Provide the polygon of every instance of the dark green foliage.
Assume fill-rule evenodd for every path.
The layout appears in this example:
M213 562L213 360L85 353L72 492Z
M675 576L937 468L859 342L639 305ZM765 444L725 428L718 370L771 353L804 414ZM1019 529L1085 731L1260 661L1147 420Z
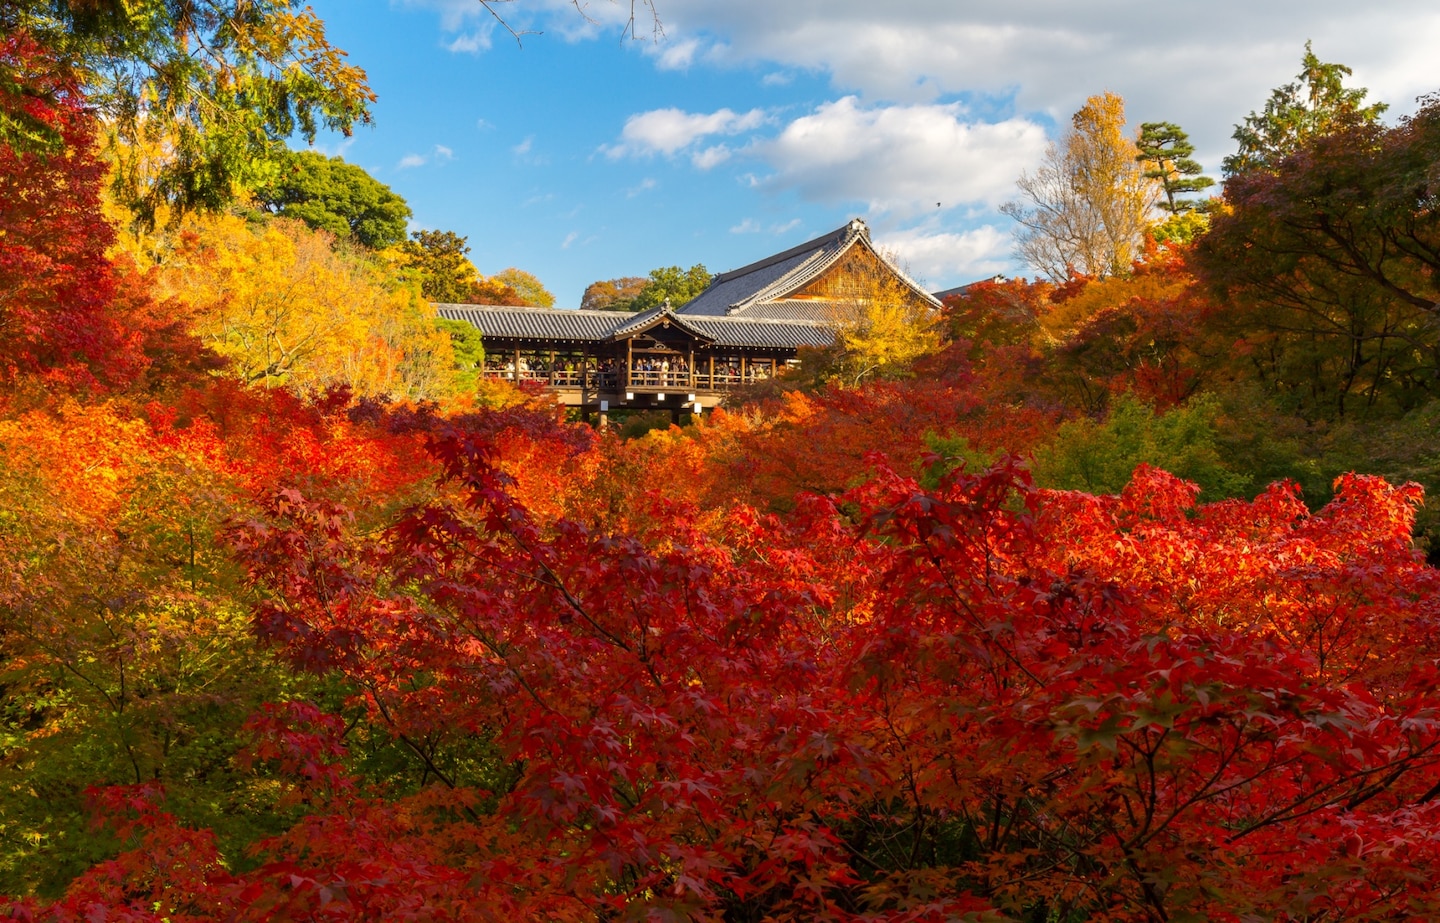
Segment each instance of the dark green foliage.
M358 166L310 150L285 154L278 178L260 188L256 193L257 205L271 213L301 220L312 228L328 231L340 238L349 238L370 249L383 249L405 242L407 222L412 213L406 201Z
M1232 135L1239 145L1239 150L1222 161L1226 177L1257 170L1274 170L1283 159L1296 151L1309 139L1355 125L1375 122L1388 107L1384 102L1363 106L1366 88L1345 87L1342 80L1353 73L1348 66L1320 62L1307 40L1301 69L1295 81L1274 90L1262 113L1252 112Z
M1203 169L1199 163L1191 158L1195 148L1188 140L1188 135L1175 124L1167 122L1148 122L1142 124L1137 146L1140 152L1136 160L1146 167L1144 176L1158 181L1165 192L1165 201L1159 205L1174 217L1194 210L1203 204L1196 200L1178 197L1214 186L1214 179L1203 175Z
M466 255L471 251L466 238L450 231L417 230L411 233L412 239L402 245L411 269L418 277L424 297L430 301L444 303L465 303L477 278L476 270Z
M666 410L630 410L610 414L610 425L616 428L620 438L625 440L638 439L651 432L668 429L672 424L673 420L671 412ZM689 423L688 416L681 419Z
M668 300L673 308L679 308L696 297L708 287L712 277L703 264L696 264L686 270L678 266L656 268L649 273L649 279L631 304L631 310L640 311L660 306Z
M1219 216L1196 250L1197 268L1226 306L1234 334L1246 340L1255 374L1293 402L1294 410L1308 417L1404 413L1435 397L1440 364L1440 186L1434 170L1440 155L1440 99L1425 99L1419 112L1392 129L1361 119L1305 140L1272 169L1254 170L1231 177L1225 187L1231 209Z

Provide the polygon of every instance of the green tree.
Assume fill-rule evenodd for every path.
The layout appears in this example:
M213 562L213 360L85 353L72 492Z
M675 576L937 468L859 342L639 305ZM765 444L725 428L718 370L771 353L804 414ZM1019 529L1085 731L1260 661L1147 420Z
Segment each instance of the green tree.
M267 212L301 220L312 228L327 231L339 238L348 238L370 249L383 249L405 242L407 221L412 213L406 201L360 167L313 151L299 151L285 154L278 178L262 186L256 193L257 204Z
M1196 200L1179 198L1185 194L1198 192L1214 185L1215 181L1204 174L1201 165L1191 157L1195 147L1188 141L1188 135L1177 125L1167 122L1147 122L1142 124L1137 144L1137 161L1146 167L1144 176L1159 183L1165 198L1157 206L1175 216L1193 211L1204 204Z
M433 302L448 303L467 303L472 286L479 280L479 273L466 255L471 251L466 238L451 231L416 230L402 246L409 267L418 277L424 297Z
M309 142L321 128L349 135L356 122L367 123L373 96L363 71L327 42L322 20L308 7L296 9L292 0L87 0L8 0L0 6L0 35L27 34L47 49L58 73L74 74L89 102L115 136L115 193L146 223L164 206L215 208L230 202L237 187L254 188L271 176L284 139L298 133ZM59 148L54 130L15 119L0 120L0 144ZM0 85L15 85L19 77L8 60L0 59Z
M1436 396L1440 361L1440 191L1434 167L1440 146L1440 98L1425 99L1419 111L1391 129L1373 121L1360 121L1308 139L1273 170L1251 170L1226 180L1227 208L1195 250L1195 266L1227 307L1221 318L1230 326L1232 338L1248 344L1238 355L1276 395L1286 395L1295 410L1310 419L1350 414L1403 413Z
M634 311L641 311L662 305L668 299L672 307L678 308L696 297L708 287L712 277L704 265L698 263L686 270L678 266L660 267L649 272L649 280L635 298L632 306Z
M1023 173L1017 184L1025 200L1006 203L1000 210L1021 224L1017 236L1017 255L1028 264L1056 282L1066 281L1072 269L1090 276L1104 276L1127 273L1141 253L1151 209L1158 194L1157 184L1140 169L1136 144L1125 133L1124 101L1118 96L1109 92L1091 97L1072 118L1072 125L1059 144L1051 144L1039 169Z
M1388 107L1384 102L1363 106L1366 88L1345 87L1342 81L1353 73L1346 65L1321 62L1312 50L1311 42L1307 41L1301 69L1295 81L1274 90L1261 113L1251 112L1232 134L1240 148L1222 162L1226 177L1257 170L1273 170L1281 160L1298 150L1308 139L1348 127L1377 121Z
M483 333L470 322L438 318L437 326L450 336L455 370L455 392L462 394L474 394L484 361Z
M1052 443L1035 452L1035 481L1042 486L1099 493L1117 493L1129 483L1135 468L1143 462L1199 484L1206 500L1242 495L1252 484L1249 477L1230 468L1219 451L1216 421L1222 407L1213 396L1199 396L1185 405L1160 414L1128 394L1117 401L1108 419L1101 423L1084 418L1061 425Z

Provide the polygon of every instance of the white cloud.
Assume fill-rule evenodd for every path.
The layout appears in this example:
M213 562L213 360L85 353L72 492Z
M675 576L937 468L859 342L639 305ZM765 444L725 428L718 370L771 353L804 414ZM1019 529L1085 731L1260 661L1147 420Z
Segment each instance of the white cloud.
M651 47L656 48L657 66L663 70L684 70L691 66L702 43L695 39L688 39L672 43L664 42Z
M489 49L497 29L506 35L527 36L542 32L572 42L593 38L628 23L630 16L629 4L616 2L590 4L582 2L580 11L572 0L532 0L522 5L512 5L506 0L491 0L493 11L477 0L391 0L391 4L437 13L443 37L441 45L453 52L475 53ZM642 35L647 23L637 16L637 25Z
M1175 121L1190 133L1203 163L1215 171L1220 157L1233 149L1230 133L1247 112L1262 107L1271 89L1294 78L1307 37L1321 58L1354 67L1354 84L1370 87L1373 97L1393 104L1392 116L1415 110L1415 97L1438 89L1434 49L1440 46L1440 7L1431 0L1271 0L1213 0L1200 16L1187 4L1137 4L1132 0L1093 0L1087 3L1029 0L1000 3L959 3L952 0L825 0L824 4L757 0L663 0L664 38L648 50L658 67L753 66L774 70L761 81L769 86L787 72L809 71L827 75L840 93L854 93L868 104L928 102L968 93L1012 103L1017 111L1065 119L1090 95L1111 89L1124 97L1132 121ZM629 2L587 3L581 16L569 0L532 0L504 9L513 26L542 29L571 41L612 33L630 18ZM477 0L391 0L437 13L447 37L488 23L489 15ZM636 9L636 32L643 37L652 26L644 9Z
M477 54L489 50L492 46L491 34L493 30L487 29L473 31L459 34L444 46L449 52Z
M783 223L773 224L767 228L753 218L745 218L738 224L730 228L730 234L768 233L777 236L788 232L800 226L802 222L800 218L795 218Z
M1217 170L1219 157L1233 149L1230 131L1249 111L1262 107L1272 88L1294 79L1307 37L1322 60L1343 62L1355 69L1354 84L1370 87L1372 97L1392 103L1393 115L1414 110L1414 97L1440 87L1434 63L1440 40L1440 7L1431 0L1270 0L1214 0L1201 16L1186 4L1136 4L1131 0L1061 3L1054 0L1013 0L1007 3L957 3L952 0L828 0L824 3L778 3L773 0L665 0L666 33L677 43L695 40L710 44L701 60L725 64L811 70L828 75L836 89L857 94L866 102L927 102L966 93L1012 102L1018 112L1043 112L1062 122L1090 95L1109 89L1125 97L1131 121L1174 120L1190 133L1206 166Z
M436 144L428 154L408 153L397 164L396 169L403 170L415 168L433 163L439 164L448 162L454 158L453 150L447 146Z
M673 155L706 137L714 135L734 135L753 130L765 123L767 117L762 109L753 109L744 113L737 113L725 107L713 113L689 113L677 108L667 108L654 110L630 116L626 121L619 144L602 148L609 158L616 159L626 156L645 156L660 153L668 156Z
M579 238L578 232L572 231L565 237L561 245L561 249L569 249L572 244Z
M894 252L912 276L919 280L928 280L928 284L935 289L987 277L1010 269L1009 255L1014 241L1009 232L989 225L959 232L948 231L928 226L874 235L877 246Z
M441 27L446 32L458 31L471 21L489 17L483 6L473 0L401 0L402 6L432 10L440 13Z
M657 186L656 180L648 177L643 179L640 183L626 190L626 194L627 198L633 198L645 192L652 190Z
M530 135L511 147L511 152L519 163L523 163L532 166L541 166L548 163L549 159L546 155L535 153L534 135Z
M806 199L831 205L864 201L872 211L912 215L934 211L937 201L945 210L979 202L994 204L1011 197L1018 172L1037 161L1047 143L1043 127L1025 119L1012 119L996 123L966 122L960 104L926 104L865 107L853 96L822 105L787 125L777 137L755 143L749 151L769 164L774 172L760 184L773 189L793 189Z
M784 86L788 85L793 81L793 77L789 74L781 72L772 72L764 76L761 81L762 85L767 87Z
M692 156L692 162L699 170L708 170L729 159L732 153L731 149L722 143L696 152Z

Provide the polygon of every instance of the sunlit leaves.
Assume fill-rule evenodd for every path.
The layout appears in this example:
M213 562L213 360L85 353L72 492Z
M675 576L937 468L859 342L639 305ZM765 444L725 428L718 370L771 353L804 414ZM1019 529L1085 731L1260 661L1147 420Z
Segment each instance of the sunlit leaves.
M194 4L172 0L97 0L81 3L64 0L25 0L8 5L6 25L17 33L33 35L59 63L78 76L91 105L99 109L120 140L114 183L119 199L134 206L142 220L152 220L164 207L215 208L230 203L239 188L250 188L275 175L274 159L285 139L297 133L312 141L321 128L348 133L357 122L369 121L368 105L374 100L363 72L326 41L322 20L309 8L298 9L290 0ZM25 140L24 123L0 137L6 147ZM18 69L10 62L0 62L0 85L12 80ZM159 146L166 154L158 161L136 156Z

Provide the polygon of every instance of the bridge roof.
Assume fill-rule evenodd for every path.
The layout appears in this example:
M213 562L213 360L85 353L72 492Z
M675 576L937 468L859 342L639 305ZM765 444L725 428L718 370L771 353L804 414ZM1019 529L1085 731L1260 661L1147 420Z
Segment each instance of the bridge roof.
M468 322L480 329L484 337L494 340L513 340L564 345L618 343L662 324L671 324L705 344L725 347L792 350L804 346L825 346L833 343L834 331L828 324L817 320L789 320L746 317L679 315L665 307L637 313L459 304L436 304L437 313L443 318Z
M527 339L562 342L599 342L608 339L618 326L635 315L617 312L442 303L434 305L441 318L468 322L479 328L484 336L511 339Z

